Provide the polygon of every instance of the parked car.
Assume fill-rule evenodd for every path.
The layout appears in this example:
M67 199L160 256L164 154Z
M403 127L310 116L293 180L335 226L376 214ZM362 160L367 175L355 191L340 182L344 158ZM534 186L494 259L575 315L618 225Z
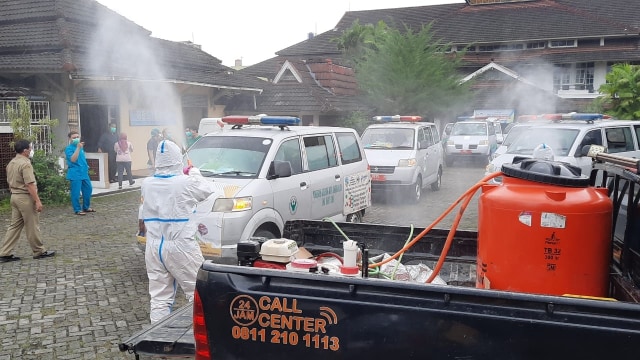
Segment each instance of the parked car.
M640 121L622 120L565 120L527 127L523 126L526 131L525 135L516 137L513 142L508 145L506 152L498 156L487 165L486 174L501 170L502 164L513 162L514 158L532 157L534 148L543 143L552 150L554 160L568 163L577 166L582 169L582 174L589 174L592 166L592 159L583 155L583 148L588 145L601 145L606 147L608 153L616 154L629 157L640 157L640 152L638 144L638 137L640 133ZM513 127L510 132L519 127ZM575 114L576 118L581 114ZM495 181L501 181L497 177Z
M509 130L506 134L503 140L499 145L492 157L495 158L500 155L505 153L509 145L529 128L534 125L531 123L519 123L513 124L513 123L509 125Z
M439 134L435 124L427 122L421 122L421 116L378 116L373 119L380 122L368 126L362 134L362 139L366 155L370 165L372 181L372 193L394 192L415 202L419 201L422 196L422 189L428 185L435 191L440 189L442 179L444 156Z
M449 166L453 164L454 160L462 158L472 158L486 162L491 160L491 157L497 148L497 142L496 138L495 127L492 123L484 121L459 121L453 127L451 133L446 145L446 164Z
M494 125L496 137L496 141L498 145L502 143L504 139L503 129L502 127L502 123L498 121L492 121L491 123Z

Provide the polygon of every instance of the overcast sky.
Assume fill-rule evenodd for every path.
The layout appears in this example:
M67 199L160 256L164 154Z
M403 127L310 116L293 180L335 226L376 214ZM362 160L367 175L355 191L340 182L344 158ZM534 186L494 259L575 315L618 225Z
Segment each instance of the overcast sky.
M202 46L203 50L221 60L225 66L233 66L236 59L241 59L244 66L252 65L275 56L275 52L305 40L310 32L318 34L332 29L347 11L430 5L449 3L464 3L464 0L324 0L315 2L302 0L256 0L234 1L207 0L99 0L97 1L152 32L152 36L173 41L191 41Z

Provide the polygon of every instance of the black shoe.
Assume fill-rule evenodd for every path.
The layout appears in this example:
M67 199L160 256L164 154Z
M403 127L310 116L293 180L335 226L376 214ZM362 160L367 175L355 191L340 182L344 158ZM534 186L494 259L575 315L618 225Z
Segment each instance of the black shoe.
M112 183L116 183L116 180L111 180L108 182Z
M21 260L20 257L17 257L13 255L9 255L7 256L0 256L0 263L10 262L17 261Z
M130 187L131 186L135 184L135 181L130 181L132 182L129 182Z
M32 257L35 259L40 259L45 258L52 257L55 255L55 251L53 251L47 250L39 255Z

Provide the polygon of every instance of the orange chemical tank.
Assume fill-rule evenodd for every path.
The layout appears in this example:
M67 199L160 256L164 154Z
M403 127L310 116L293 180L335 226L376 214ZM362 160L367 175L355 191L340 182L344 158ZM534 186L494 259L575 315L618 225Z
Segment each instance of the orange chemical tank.
M503 165L503 183L499 185L485 185L479 199L478 230L477 287L482 288L553 295L574 295L608 297L608 277L611 252L612 203L605 188L590 187L588 177L581 175L579 168L565 163L533 159L527 159L518 163Z

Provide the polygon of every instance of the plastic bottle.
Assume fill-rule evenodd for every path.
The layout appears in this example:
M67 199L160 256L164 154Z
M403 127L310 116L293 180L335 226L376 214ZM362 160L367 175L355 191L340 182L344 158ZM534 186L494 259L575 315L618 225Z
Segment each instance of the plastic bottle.
M343 244L344 255L343 260L343 264L340 269L340 272L344 275L357 275L359 272L356 261L357 261L357 255L359 250L357 242L352 240L346 240Z

